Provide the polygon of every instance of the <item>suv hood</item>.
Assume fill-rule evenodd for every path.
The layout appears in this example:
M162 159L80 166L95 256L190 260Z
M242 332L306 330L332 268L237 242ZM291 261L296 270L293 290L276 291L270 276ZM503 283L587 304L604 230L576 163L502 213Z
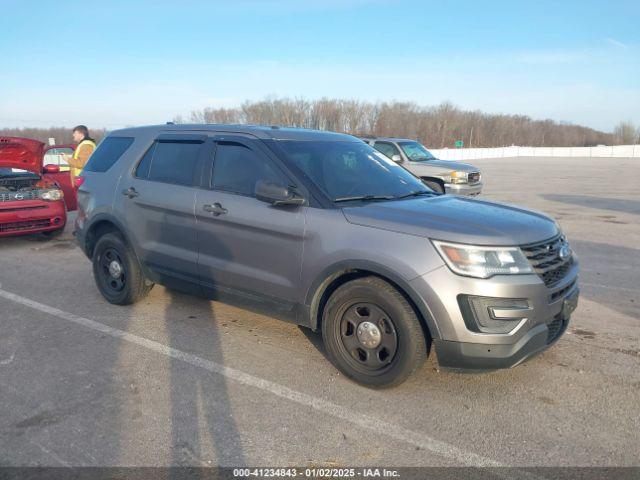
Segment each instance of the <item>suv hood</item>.
M25 170L41 175L43 167L44 143L31 139L16 137L0 137L0 167L7 168L13 168Z
M481 245L509 246L528 244L548 239L558 234L558 228L554 220L541 213L505 204L483 201L447 195L366 204L362 206L342 208L349 223L447 241Z
M447 171L456 170L470 172L480 171L478 168L470 164L461 162L449 161L445 160L433 159L434 160L429 160L417 162L411 162L412 168L420 168L421 166L428 167L437 167Z

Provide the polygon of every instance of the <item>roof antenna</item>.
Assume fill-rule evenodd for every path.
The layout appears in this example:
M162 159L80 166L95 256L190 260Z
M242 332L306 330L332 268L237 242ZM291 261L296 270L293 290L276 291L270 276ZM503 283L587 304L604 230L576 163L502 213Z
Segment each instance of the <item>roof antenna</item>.
M165 123L167 124L165 125L175 125L175 122L171 121L169 121Z

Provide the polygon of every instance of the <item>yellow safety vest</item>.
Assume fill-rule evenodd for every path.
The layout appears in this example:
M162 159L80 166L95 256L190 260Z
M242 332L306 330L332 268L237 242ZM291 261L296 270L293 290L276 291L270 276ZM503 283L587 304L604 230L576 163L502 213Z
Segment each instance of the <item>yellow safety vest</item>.
M79 152L81 146L85 145L89 145L93 146L94 151L96 147L96 146L94 142L90 140L86 139L85 139L78 144L74 151L73 155L73 159L77 161ZM78 176L81 174L82 168L71 168L72 172L74 176Z

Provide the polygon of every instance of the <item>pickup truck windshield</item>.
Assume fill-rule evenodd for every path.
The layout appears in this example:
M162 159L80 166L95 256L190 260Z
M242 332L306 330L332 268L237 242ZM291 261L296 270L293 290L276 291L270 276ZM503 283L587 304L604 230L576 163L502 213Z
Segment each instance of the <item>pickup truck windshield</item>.
M414 196L418 192L432 193L419 179L397 164L365 143L360 142L279 140L278 143L292 163L332 200L341 202L352 201L377 201L392 200Z
M399 142L399 144L402 149L407 157L412 161L423 161L434 160L435 158L423 145L417 142Z

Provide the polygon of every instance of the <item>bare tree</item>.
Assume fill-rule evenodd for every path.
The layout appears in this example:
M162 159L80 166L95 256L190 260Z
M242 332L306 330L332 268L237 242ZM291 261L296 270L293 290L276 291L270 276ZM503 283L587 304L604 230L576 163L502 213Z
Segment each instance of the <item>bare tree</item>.
M324 98L313 100L268 97L258 101L246 101L238 108L207 108L191 112L191 121L201 123L241 123L290 126L327 130L363 135L395 136L413 138L433 147L451 147L456 140L463 140L469 145L490 147L514 145L543 146L584 146L621 143L623 136L627 141L635 130L632 125L620 130L620 135L602 132L582 126L556 122L552 120L535 120L523 115L488 114L478 111L465 111L448 102L435 106L421 106L412 102L365 102L356 100Z
M257 101L245 101L238 107L225 108L209 107L193 111L187 116L177 115L174 119L174 123L254 124L291 126L343 132L359 135L395 136L416 139L433 148L453 147L455 140L463 140L468 146L481 147L496 147L513 145L534 146L591 146L601 144L631 144L640 142L639 133L631 121L621 122L612 133L606 133L583 126L557 122L552 120L535 120L523 115L488 114L478 111L461 110L449 101L436 106L422 106L412 102L367 102L351 99L338 99L326 98L316 99L268 97ZM0 130L0 135L8 135L34 138L47 142L48 138L54 137L58 144L71 142L71 132L68 128L52 127L41 129L28 128ZM91 129L93 136L99 141L105 134L105 129Z
M632 121L621 121L614 129L614 135L619 143L628 145L631 144L637 144L640 140L640 128L637 130Z
M53 138L58 145L63 144L73 144L72 131L69 127L51 127L49 128L8 128L0 129L0 136L9 136L29 138L35 139L43 142L48 143L49 138ZM103 128L90 128L90 134L98 143L105 135L107 131Z

